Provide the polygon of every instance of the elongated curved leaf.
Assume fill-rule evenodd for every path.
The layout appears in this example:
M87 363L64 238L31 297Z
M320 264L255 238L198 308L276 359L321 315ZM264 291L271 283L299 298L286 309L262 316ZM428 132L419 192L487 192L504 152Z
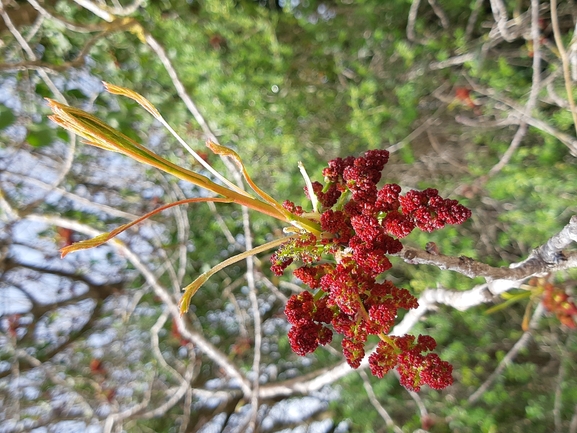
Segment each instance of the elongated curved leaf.
M230 265L240 261L246 258L271 249L276 247L284 243L288 240L299 235L293 235L275 240L249 250L225 260L202 274L190 284L183 289L184 293L179 304L181 316L187 312L192 298L203 284L213 275L219 271Z
M131 227L145 220L158 213L170 208L184 204L207 202L229 203L233 201L225 198L192 198L182 200L162 206L129 223L123 225L109 232L102 234L90 239L74 243L61 249L61 257L65 257L69 253L99 246L112 239L119 234L125 231Z

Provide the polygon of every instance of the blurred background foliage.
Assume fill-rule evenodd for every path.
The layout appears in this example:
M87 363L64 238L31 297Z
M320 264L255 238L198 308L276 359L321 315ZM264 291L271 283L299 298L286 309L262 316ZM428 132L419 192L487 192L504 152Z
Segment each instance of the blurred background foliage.
M562 228L577 211L577 141L551 23L549 2L539 5L541 85L525 136L501 169L491 172L511 146L531 91L534 70L529 1L507 2L509 41L499 35L490 1L443 0L426 2L363 0L220 1L148 0L130 14L163 45L187 91L220 141L240 153L256 182L276 198L307 206L297 162L302 161L314 181L329 158L359 154L367 149L388 148L392 154L384 178L407 189L432 187L472 208L473 218L461 227L449 227L433 234L411 234L405 244L422 248L433 240L445 255L465 255L500 267L520 260ZM38 71L48 74L70 105L84 108L177 163L200 167L134 102L104 93L100 80L128 87L147 97L186 140L221 171L227 168L204 148L205 135L184 105L159 58L134 31L114 27L74 1L46 0L42 5L52 16L44 16L28 2L3 0L4 22L0 30L0 124L1 188L8 207L3 207L2 245L0 383L0 431L62 431L63 426L80 431L100 431L106 420L142 401L149 402L122 422L125 431L237 431L245 405L224 372L178 333L169 317L162 321L163 305L134 265L110 246L60 259L56 249L83 236L59 226L52 217L66 218L105 231L163 204L200 193L195 189L126 159L78 143L71 155L68 135L51 124L43 97L56 97ZM373 432L400 431L386 423L367 393L367 384L401 431L462 432L526 432L577 431L576 341L573 333L546 315L528 343L476 402L468 399L491 376L521 336L526 304L520 303L488 316L483 306L460 312L441 306L411 332L427 332L437 340L440 356L454 364L455 385L439 393L426 389L417 396L407 393L392 373L382 381L353 373L313 395L319 410L304 411L297 400L262 401L261 431L328 431ZM172 294L203 271L244 248L241 210L218 204L218 214L202 204L179 211L166 212L123 238ZM221 271L194 297L190 324L244 372L252 371L254 334L244 263ZM257 261L259 296L263 330L261 384L295 378L341 361L338 345L302 359L288 347L282 300L298 289L296 281L274 278L268 270L266 256ZM409 266L396 259L389 278L417 295L427 288L442 287L464 291L481 282L428 266ZM162 406L179 383L171 368L183 375L190 370L194 389L230 391L228 406L192 392L157 416L152 410ZM575 38L576 6L573 0L560 3L558 15L564 44L577 57ZM252 214L251 227L255 245L280 235L283 227L268 218ZM574 290L577 272L569 271L551 277L569 291ZM301 413L297 418L274 416L276 406L293 402ZM160 336L158 347L169 369L150 348L151 328ZM35 58L23 49L10 25L27 39Z

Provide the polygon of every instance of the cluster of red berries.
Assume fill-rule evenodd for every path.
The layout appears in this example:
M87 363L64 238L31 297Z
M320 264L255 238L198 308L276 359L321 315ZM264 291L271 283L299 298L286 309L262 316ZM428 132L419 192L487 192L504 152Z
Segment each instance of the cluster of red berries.
M546 310L555 314L559 321L563 324L572 329L577 329L577 306L566 292L561 288L555 286L549 282L544 283L542 302ZM536 284L540 284L538 280Z
M415 337L408 335L397 337L388 336L400 309L418 308L417 299L406 290L396 287L389 281L377 282L377 277L392 267L387 255L402 251L400 239L406 237L415 227L427 232L441 228L446 224L460 224L470 217L471 211L454 201L441 198L435 188L420 192L412 190L402 196L400 185L387 184L378 189L382 171L390 155L386 150L372 150L357 158L333 159L323 171L325 183L312 182L312 191L320 206L315 212L305 213L302 208L287 200L283 205L291 212L320 222L322 233L320 237L307 233L286 242L271 256L272 271L279 276L295 259L303 264L293 274L317 293L304 292L289 299L285 311L289 322L293 325L288 335L291 346L295 353L303 356L330 342L334 331L342 335L343 354L352 368L357 368L365 356L365 345L369 335L377 335L381 340L376 350L369 357L369 366L374 376L381 377L396 366L402 385L412 390L419 390L424 383L437 390L452 384L452 366L433 353L423 354L434 349L436 342L432 337L420 335L415 342ZM305 188L309 198L312 192Z

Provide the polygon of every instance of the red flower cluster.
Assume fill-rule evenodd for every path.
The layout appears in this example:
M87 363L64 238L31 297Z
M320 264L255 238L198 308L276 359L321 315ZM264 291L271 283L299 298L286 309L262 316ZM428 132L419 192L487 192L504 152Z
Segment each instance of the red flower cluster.
M545 309L555 314L559 321L563 324L572 329L577 329L577 305L571 300L569 295L562 289L555 286L549 282L544 284L542 302Z
M315 351L319 345L324 345L331 342L333 333L330 329L322 325L324 323L330 323L333 315L333 313L326 305L327 298L322 298L315 300L310 292L305 291L298 295L294 295L289 299L285 310L288 320L293 326L289 332L289 341L294 352L302 356Z
M396 287L389 281L377 282L377 277L392 267L387 255L402 251L400 239L406 237L415 227L427 232L441 228L446 224L460 224L472 215L469 210L455 201L441 198L437 190L429 189L421 192L413 190L401 196L401 188L395 184L387 184L379 189L378 184L390 154L384 150L372 150L357 158L333 159L323 171L325 183L312 182L312 191L305 190L307 197L314 193L320 205L317 215L304 213L302 209L287 200L283 205L286 209L298 215L308 215L320 221L322 233L319 238L309 233L287 241L271 257L272 271L279 276L295 259L305 264L293 273L312 289L321 289L315 294L304 292L289 299L285 312L292 327L289 333L290 345L298 355L305 355L332 341L333 330L343 336L342 345L344 355L351 367L358 368L365 355L365 345L369 335L377 335L381 340L377 349L368 359L374 375L381 377L395 366L401 375L401 382L406 388L418 390L423 383L438 390L452 383L451 366L432 353L425 355L420 353L431 351L437 345L431 337L420 335L416 343L414 336L388 337L400 309L418 308L418 300L406 290Z
M401 337L390 337L390 341L380 341L375 352L370 355L369 364L372 374L381 378L390 370L396 367L399 373L401 384L409 390L419 391L422 385L426 384L435 389L442 389L452 384L452 367L450 363L441 360L438 355L431 353L424 355L420 353L433 350L436 346L435 340L431 336L420 335L415 343L415 336L407 335Z

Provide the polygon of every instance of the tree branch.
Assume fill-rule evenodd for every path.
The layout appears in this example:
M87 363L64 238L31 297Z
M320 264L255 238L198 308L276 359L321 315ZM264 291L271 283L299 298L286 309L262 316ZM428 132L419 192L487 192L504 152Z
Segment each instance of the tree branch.
M108 243L116 249L129 260L142 275L154 291L154 292L166 305L177 325L179 331L183 337L192 341L198 349L224 370L232 379L236 379L243 392L246 397L250 397L251 393L251 388L246 378L238 368L228 360L228 357L197 332L191 329L183 317L181 317L178 303L174 298L158 281L158 280L151 270L140 260L139 256L135 253L119 240L114 240ZM80 232L93 237L103 233L79 222L55 216L30 214L25 216L28 219L53 224Z
M424 250L408 247L404 247L402 251L394 255L400 257L409 264L423 264L432 265L444 270L451 270L472 278L483 277L492 282L498 280L519 281L540 274L577 267L577 253L564 254L563 249L573 242L577 242L577 215L574 215L563 230L551 238L544 244L533 251L528 258L521 262L512 264L508 267L494 267L465 256L456 257L430 253Z

